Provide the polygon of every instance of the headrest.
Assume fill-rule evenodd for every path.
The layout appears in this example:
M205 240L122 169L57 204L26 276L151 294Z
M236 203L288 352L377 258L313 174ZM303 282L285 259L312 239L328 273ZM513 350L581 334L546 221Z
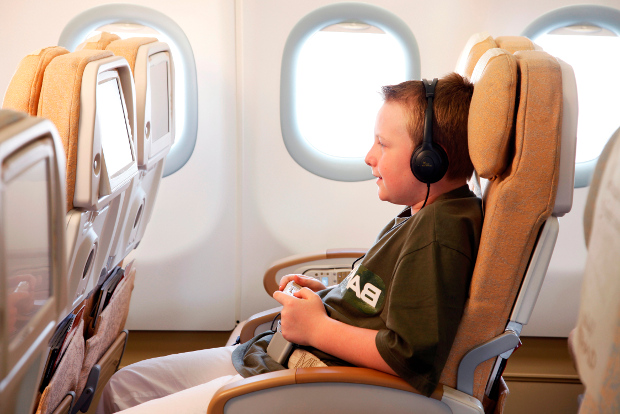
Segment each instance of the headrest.
M88 39L76 47L75 51L86 50L105 50L108 45L112 42L120 39L121 38L117 35L106 32L102 32Z
M48 66L41 91L38 114L51 120L57 128L62 141L67 162L67 212L73 208L73 203L76 175L78 134L79 130L81 85L83 72L88 63L101 59L113 56L112 52L96 50L84 50L60 56L52 61Z
M515 53L516 51L535 50L535 45L529 38L522 36L501 36L494 39L498 47L507 51L511 53Z
M45 69L52 60L58 56L69 53L65 48L57 46L53 46L38 50L24 57L20 63L10 83L5 96L3 104L3 108L8 109L12 109L28 113L29 115L36 116L37 114L38 103Z
M475 34L470 37L458 60L456 69L455 71L463 76L471 78L475 67L481 56L490 49L499 47L488 32L481 32Z
M138 49L143 45L153 43L159 41L155 38L143 37L138 37L121 40L118 40L111 43L105 49L111 51L117 56L125 57L133 73L135 74L135 65Z
M517 89L517 60L515 56L504 50L495 48L487 51L480 59L473 72L472 79L474 90L469 111L468 134L470 156L475 169L482 178L492 179L501 174L508 166L510 145L513 129Z

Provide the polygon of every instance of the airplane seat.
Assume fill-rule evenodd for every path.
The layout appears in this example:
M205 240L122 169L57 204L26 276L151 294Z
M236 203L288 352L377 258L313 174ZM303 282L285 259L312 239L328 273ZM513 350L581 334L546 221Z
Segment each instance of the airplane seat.
M124 69L124 75L133 75L133 94L136 105L131 111L134 119L131 128L133 132L133 158L139 171L129 179L129 183L123 194L118 197L118 207L119 217L107 256L109 270L124 259L140 242L152 212L159 184L163 175L165 158L174 141L174 118L173 114L174 70L171 53L168 45L153 38L135 38L123 40L107 36L104 32L102 36L111 41L107 43L90 41L84 49L95 50L104 46L108 49L104 53L113 52L118 59L123 59L130 70ZM102 325L103 332L98 332L86 342L86 354L79 384L77 389L79 394L81 390L91 391L92 400L84 402L94 408L105 384L118 367L125 341L121 341L119 336L110 348L110 343L124 326L127 315L132 286L128 284L116 294L117 299L110 312L120 315L115 323ZM100 371L96 386L89 387L93 373L90 368L99 365ZM132 281L135 270L128 267L124 271L130 274ZM98 358L110 362L95 364ZM89 344L98 351L89 353ZM107 348L111 355L101 355Z
M123 271L118 267L123 258L114 256L116 249L114 243L126 219L122 207L129 194L131 183L138 173L135 138L136 128L135 88L130 68L124 58L113 56L112 52L86 48L52 60L46 71L39 106L39 115L50 119L57 125L67 153L67 245L70 249L68 274L72 309L83 309L84 329L84 354L75 391L78 398L71 408L72 413L79 409L86 411L98 390L108 381L103 374L110 375L118 367L127 336L127 332L122 332L127 316L130 297L135 277L135 269L128 265ZM106 288L107 283L117 283L112 300L92 292Z
M519 79L513 78L517 94L516 121L514 125L503 125L512 138L508 141L489 139L489 120L475 115L480 108L499 104L493 93L483 98L475 92L470 109L470 154L475 167L480 176L489 180L483 199L485 215L482 238L470 290L469 304L466 308L441 381L445 384L462 387L454 381L465 380L463 367L458 365L472 351L482 338L501 337L500 333L505 329L517 341L523 324L528 322L552 253L558 230L558 217L569 211L572 205L576 135L576 85L572 68L542 51L519 51L513 55L500 49L488 51L479 64L491 55L517 63ZM485 355L477 361L475 370L467 374L473 377L473 395L481 399L491 391L487 386L493 362ZM484 79L476 79L480 66L474 72L477 89L483 85ZM497 365L494 370L501 375L501 368ZM514 157L507 163L505 157Z
M77 314L82 323L83 334L72 336L71 344L50 382L44 390L37 412L74 412L81 408L86 411L102 374L111 375L118 366L127 334L121 331L126 320L135 272L129 265L123 274L118 266L123 258L111 257L116 248L113 244L121 227L126 220L121 209L129 188L138 173L135 137L136 126L135 89L131 70L124 58L113 56L112 52L86 48L74 53L59 53L44 66L40 64L23 77L19 69L10 84L18 84L17 79L39 79L40 91L30 104L37 107L37 115L51 120L58 130L67 159L65 210L67 271L65 277L68 291L64 314ZM93 292L95 287L100 287L112 274L117 275L115 295L100 302L105 305L98 307ZM35 87L15 87L8 90L5 103L16 95L37 91ZM58 407L53 407L59 398L63 399ZM112 368L101 364L106 361ZM81 397L76 402L74 396Z
M524 36L500 36L495 38L495 41L498 47L507 51L513 54L518 51L535 50L542 50L537 45L528 38Z
M23 112L33 116L37 116L39 98L43 81L44 72L48 64L56 57L63 54L70 53L66 49L59 46L53 46L38 50L28 55L21 60L15 73L10 82L4 97L2 107L5 109L11 109Z
M597 163L588 195L584 217L584 234L588 251L581 294L581 300L576 328L571 336L572 349L580 379L585 387L585 393L579 410L579 414L618 412L620 405L620 394L618 386L620 375L620 299L620 285L618 276L620 243L620 138L620 128L607 143Z
M76 47L75 51L86 50L105 50L110 43L120 39L118 35L106 32L102 32L98 34L87 39Z
M461 75L471 79L475 67L480 58L487 50L498 47L497 43L487 31L473 34L468 40L458 59L455 71Z
M134 76L136 88L137 120L137 160L139 172L131 187L130 194L124 207L128 212L123 231L119 232L120 240L117 244L118 248L117 254L124 257L137 247L142 238L153 211L157 194L163 175L165 159L174 142L175 134L174 100L174 65L170 48L165 42L158 42L156 38L131 38L111 42L106 49L127 60Z
M174 142L174 68L171 51L167 44L151 37L139 37L124 39L105 31L83 43L88 48L112 51L115 55L123 57L127 60L135 80L137 112L136 145L138 167L140 171L132 183L122 208L127 219L113 244L118 248L110 256L126 257L140 243L152 213L159 185L163 176L165 158Z
M470 156L479 175L489 180L483 196L484 220L482 237L467 304L452 349L435 394L430 399L419 395L403 380L389 375L359 368L306 368L259 375L221 388L210 403L208 413L233 413L264 406L267 412L281 412L274 405L276 401L286 401L286 408L294 398L297 412L314 412L323 403L314 401L299 405L312 392L323 397L335 391L339 396L330 401L329 410L337 412L369 412L373 410L372 399L390 401L390 412L501 413L508 392L501 377L504 361L518 344L521 327L528 321L549 262L558 232L558 217L571 210L576 136L576 86L572 69L544 52L529 51L512 54L495 47L483 54L472 74L475 87L470 109L469 128ZM277 264L265 274L272 277L282 264Z
M57 324L63 316L66 303L64 225L65 174L64 169L64 154L58 134L51 122L11 110L0 110L0 327L0 405L2 413L11 414L29 413L33 411L39 389L39 380L46 364L48 345Z

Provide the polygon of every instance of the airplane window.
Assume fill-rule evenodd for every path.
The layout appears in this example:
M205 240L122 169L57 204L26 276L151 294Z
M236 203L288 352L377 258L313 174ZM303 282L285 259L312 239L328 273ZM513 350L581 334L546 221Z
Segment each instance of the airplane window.
M397 40L374 26L350 23L329 26L315 33L303 46L299 57L296 87L297 91L295 104L301 135L318 151L337 157L364 157L372 144L375 116L383 101L379 93L381 85L400 83L405 80L405 56ZM333 99L325 99L331 95Z
M419 55L415 39L406 24L386 10L366 4L346 3L321 8L303 18L295 27L288 38L283 57L281 83L281 123L284 142L291 156L306 170L325 178L341 181L359 181L373 178L364 161L364 157L372 144L375 116L382 103L380 89L382 85L399 83L408 79L419 79Z
M197 79L196 68L192 50L188 40L182 29L168 17L152 9L142 6L126 4L107 4L86 11L77 16L68 23L60 37L59 44L69 50L73 50L86 39L104 31L115 34L123 39L133 37L154 37L170 46L175 69L175 94L174 101L176 117L175 122L175 141L167 157L164 170L164 176L168 176L183 167L192 155L196 143L198 114L197 109Z
M573 67L577 82L579 106L575 183L575 188L588 186L596 162L607 141L620 125L617 115L620 111L620 103L614 97L620 94L620 80L615 74L620 64L620 10L599 6L571 6L551 12L531 24L524 33L549 53L565 61Z

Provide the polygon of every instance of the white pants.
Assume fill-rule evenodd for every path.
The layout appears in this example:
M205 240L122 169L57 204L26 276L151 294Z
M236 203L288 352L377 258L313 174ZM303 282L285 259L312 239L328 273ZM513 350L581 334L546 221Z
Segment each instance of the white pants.
M128 409L127 414L147 413L151 414L188 413L206 413L209 402L217 390L222 386L242 379L233 366L231 356L234 346L230 346L167 356L143 361L128 366L114 374L104 389L96 411L97 414L106 414Z

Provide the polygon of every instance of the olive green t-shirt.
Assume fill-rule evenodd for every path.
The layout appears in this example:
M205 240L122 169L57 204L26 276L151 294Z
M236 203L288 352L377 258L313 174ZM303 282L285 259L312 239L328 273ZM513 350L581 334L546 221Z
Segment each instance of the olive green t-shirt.
M430 395L437 385L455 336L467 298L481 233L482 216L480 199L465 186L439 196L435 201L412 216L408 207L384 228L360 264L338 285L319 292L329 316L344 323L363 328L377 330L376 343L379 352L385 361L396 373L424 395ZM272 335L264 334L240 346L233 352L233 363L238 372L245 377L285 368L272 360L264 351ZM311 347L302 347L317 356L328 365L351 365L346 362Z

